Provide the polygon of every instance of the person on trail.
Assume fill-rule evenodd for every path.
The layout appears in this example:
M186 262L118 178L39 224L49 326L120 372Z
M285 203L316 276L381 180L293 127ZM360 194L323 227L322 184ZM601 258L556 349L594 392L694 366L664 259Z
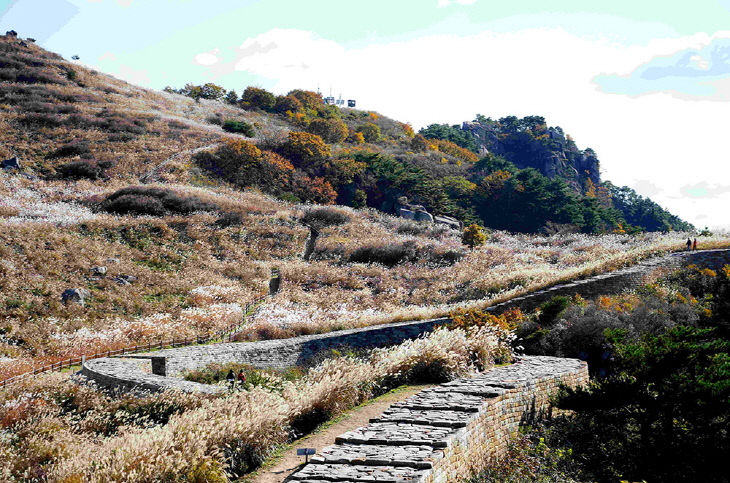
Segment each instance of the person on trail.
M697 249L697 240L695 237L693 244L693 251L696 251Z
M687 251L690 251L692 246L692 242L690 238L688 238L686 243L687 249Z
M238 374L237 378L239 386L242 388L246 385L246 377L244 371L241 369Z
M227 382L229 385L229 390L233 390L236 378L232 369L230 369L226 377Z

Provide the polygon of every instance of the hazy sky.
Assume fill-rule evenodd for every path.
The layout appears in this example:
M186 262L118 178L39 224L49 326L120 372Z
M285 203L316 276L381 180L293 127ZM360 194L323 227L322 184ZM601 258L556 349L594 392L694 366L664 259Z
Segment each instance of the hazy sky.
M359 105L420 127L433 122L461 123L479 113L496 118L507 115L541 115L573 136L580 148L592 147L601 159L603 178L635 189L698 226L730 226L730 156L727 149L730 125L730 0L657 1L513 0L81 0L0 0L0 30L16 29L22 37L35 37L41 46L66 56L79 55L83 63L134 83L154 88L212 81L239 92L251 84L282 93L294 88L317 89L357 100Z

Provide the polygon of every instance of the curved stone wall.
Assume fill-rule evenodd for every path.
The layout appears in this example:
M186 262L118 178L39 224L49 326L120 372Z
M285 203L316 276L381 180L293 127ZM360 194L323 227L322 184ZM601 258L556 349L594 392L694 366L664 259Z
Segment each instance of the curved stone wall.
M324 448L302 469L286 481L373 482L421 482L428 483L458 481L481 467L488 460L505 454L510 438L522 424L538 419L549 410L549 399L562 383L572 387L588 383L587 363L578 360L549 357L524 357L515 364L492 369L472 378L459 379L421 392L393 406L368 425L340 435L335 445Z
M283 368L304 364L319 351L344 346L355 347L374 347L394 345L433 330L434 326L449 321L445 318L431 320L396 323L286 339L244 343L226 343L170 349L131 356L88 360L83 366L81 373L101 386L125 391L134 389L153 390L176 388L186 391L212 392L219 391L219 387L189 382L178 378L186 371L199 369L211 363L240 362L263 368ZM515 306L529 311L558 295L572 296L578 294L586 298L604 294L612 294L638 287L650 280L658 270L695 264L716 269L730 262L730 250L709 250L705 251L674 253L666 256L653 258L624 269L565 284L558 285L509 300L487 309L499 312Z

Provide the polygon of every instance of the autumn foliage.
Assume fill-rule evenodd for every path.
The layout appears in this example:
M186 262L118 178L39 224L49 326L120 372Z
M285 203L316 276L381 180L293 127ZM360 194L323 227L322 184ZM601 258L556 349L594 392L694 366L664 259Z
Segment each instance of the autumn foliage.
M331 156L331 150L321 137L315 134L304 132L292 131L288 133L288 138L282 147L284 154L297 163L304 164L325 160Z

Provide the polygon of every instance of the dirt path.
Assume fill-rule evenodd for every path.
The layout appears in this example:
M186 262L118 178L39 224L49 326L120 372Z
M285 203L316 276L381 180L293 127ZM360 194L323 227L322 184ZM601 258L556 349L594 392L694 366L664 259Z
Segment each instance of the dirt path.
M338 418L336 422L293 443L276 461L272 466L261 470L257 476L248 481L255 483L281 483L304 463L303 457L296 455L296 449L305 447L314 448L320 450L325 447L334 444L336 437L343 433L369 423L370 419L378 417L391 405L413 395L422 390L433 386L429 385L420 385L396 389L364 404L346 413Z

